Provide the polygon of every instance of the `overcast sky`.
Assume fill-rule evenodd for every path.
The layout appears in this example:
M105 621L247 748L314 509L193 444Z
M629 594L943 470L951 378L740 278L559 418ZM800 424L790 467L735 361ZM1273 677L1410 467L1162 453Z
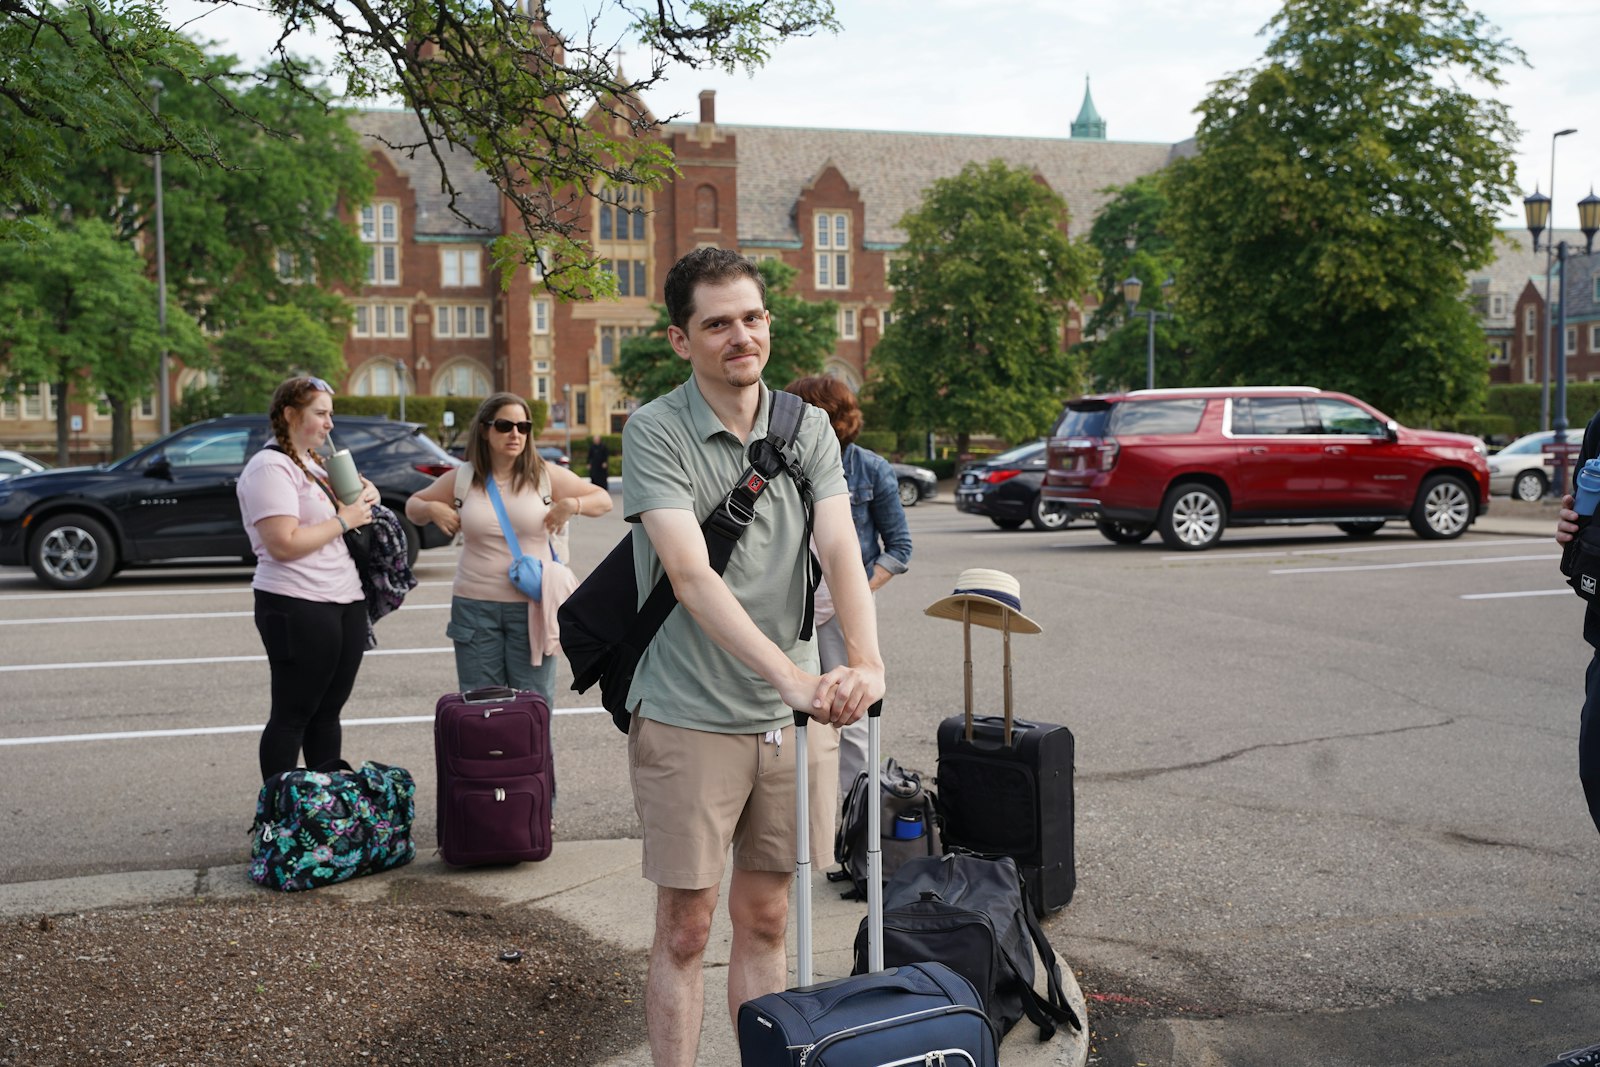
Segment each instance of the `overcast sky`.
M697 114L699 91L716 89L718 121L726 123L1066 137L1082 100L1086 76L1110 140L1176 142L1194 134L1196 106L1216 79L1258 62L1266 41L1257 33L1280 6L1275 0L1128 0L1116 5L1066 0L836 0L841 32L785 43L755 76L704 71L680 73L650 93L645 103L659 116ZM1554 224L1576 227L1576 202L1600 182L1600 82L1593 57L1600 38L1600 3L1595 0L1478 0L1476 5L1527 55L1529 66L1508 69L1500 91L1522 133L1516 156L1519 193L1551 189L1551 135L1561 128L1578 127L1556 147ZM225 6L190 26L253 64L273 38L268 21ZM598 0L547 0L558 28L581 26L581 11L600 7ZM171 0L166 6L175 20L210 8L187 0ZM1520 199L1508 209L1504 223L1521 226ZM315 42L307 41L297 50L316 53Z

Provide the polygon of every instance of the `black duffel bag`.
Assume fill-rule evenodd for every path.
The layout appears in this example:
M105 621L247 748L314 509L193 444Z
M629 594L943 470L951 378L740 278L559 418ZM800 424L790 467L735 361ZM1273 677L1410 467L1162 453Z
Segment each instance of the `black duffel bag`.
M1005 1034L1025 1015L1039 1027L1040 1041L1048 1040L1062 1023L1079 1032L1083 1026L1066 999L1058 960L1033 911L1014 861L1010 857L986 858L961 852L942 856L912 859L902 865L886 887L883 906L884 966L889 968L920 961L943 963L973 983L997 1032ZM855 940L853 974L867 973L867 927L865 918ZM1041 997L1034 989L1034 949L1046 970L1047 994Z

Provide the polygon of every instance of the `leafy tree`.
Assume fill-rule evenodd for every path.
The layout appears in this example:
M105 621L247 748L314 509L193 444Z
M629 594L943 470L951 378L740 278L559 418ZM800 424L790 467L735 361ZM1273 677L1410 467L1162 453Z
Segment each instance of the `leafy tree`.
M1503 103L1475 97L1460 85L1468 77L1498 88L1500 67L1523 56L1460 0L1289 0L1267 28L1273 36L1261 65L1222 80L1200 106L1199 155L1178 164L1170 174L1168 223L1181 261L1192 266L1182 281L1182 304L1198 351L1195 380L1212 383L1304 383L1352 391L1386 409L1423 415L1478 408L1484 388L1482 332L1464 298L1467 273L1492 259L1498 211L1512 196L1515 128Z
M1188 362L1192 353L1183 319L1173 317L1163 285L1184 272L1165 225L1169 208L1160 173L1142 176L1118 190L1096 218L1086 239L1098 257L1099 271L1096 287L1099 303L1085 325L1086 340L1081 344L1095 389L1144 386L1147 376L1148 322L1144 313L1129 317L1121 286L1130 275L1144 282L1139 307L1169 316L1156 322L1156 379L1158 386L1188 385Z
M553 22L542 0L397 0L393 3L348 5L338 0L279 0L269 7L285 30L273 47L274 74L294 91L319 98L321 71L290 52L293 31L309 28L332 42L345 96L355 101L398 96L415 112L421 126L417 140L390 148L421 153L437 161L451 208L466 218L458 201L466 171L483 170L519 213L523 231L498 238L496 257L507 279L519 264L542 260L547 288L563 297L613 293L615 282L580 232L578 208L598 184L656 185L674 172L669 150L650 134L663 123L637 102L675 66L754 69L785 38L836 29L832 0L601 0L591 15L572 5L576 29ZM23 60L7 67L7 92L0 95L0 123L7 129L7 154L0 157L0 195L6 203L39 199L65 164L64 132L75 131L139 155L161 147L196 160L227 161L202 127L150 111L145 83L154 74L173 88L186 80L213 81L195 48L161 20L159 9L115 0L16 0L0 7L0 49ZM621 76L616 35L601 23L610 12L628 19L649 63L640 77ZM274 115L245 109L270 129ZM209 0L215 5L257 6L244 0ZM61 47L35 50L48 37Z
M831 301L808 302L790 291L797 272L794 267L776 260L764 260L758 266L767 287L767 307L771 315L771 356L762 376L768 387L780 389L795 378L820 373L828 355L833 352L837 339L837 304ZM624 340L613 372L627 395L643 403L669 392L689 378L689 365L674 352L666 335L670 322L665 307L658 307L658 319L649 333Z
M0 242L0 373L6 395L14 396L18 389L48 383L55 389L58 463L68 462L69 430L68 401L96 402L104 394L113 411L115 425L128 426L128 406L152 394L162 345L155 288L145 274L146 264L131 245L116 239L109 226L95 219L64 228L43 219L20 220L29 240ZM193 319L180 312L169 314L165 341L171 351L194 364L203 364L208 357L205 339ZM113 437L113 448L119 452L131 449L131 434Z
M340 334L297 305L265 305L245 313L239 324L221 339L216 353L222 380L217 393L223 411L266 411L275 387L286 378L302 373L336 381L343 379L346 370Z
M921 204L899 222L907 234L904 257L893 267L894 321L874 350L872 395L878 408L896 430L931 430L954 434L963 452L972 433L987 431L1015 441L1042 434L1060 412L1063 393L1075 389L1080 376L1075 360L1062 350L1063 326L1070 302L1090 285L1093 267L1089 252L1066 237L1067 213L1064 201L1029 171L994 160L986 164L969 163L957 176L933 182Z

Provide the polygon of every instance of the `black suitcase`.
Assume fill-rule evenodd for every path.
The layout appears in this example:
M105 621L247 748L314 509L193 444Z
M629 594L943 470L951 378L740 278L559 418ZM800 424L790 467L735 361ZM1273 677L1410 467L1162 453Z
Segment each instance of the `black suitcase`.
M945 719L938 728L938 805L945 851L961 849L984 855L1009 855L1017 864L1039 916L1065 907L1075 889L1074 834L1074 738L1065 726L1013 718L1009 615L1001 612L1004 649L1004 717L974 716L970 617L963 620L965 713Z
M868 887L869 973L812 985L811 866L807 808L809 804L805 713L796 712L796 742L798 827L796 904L797 922L797 988L752 999L740 1006L737 1028L743 1067L878 1067L882 1065L942 1064L946 1067L996 1067L998 1039L973 983L941 963L915 963L884 970L883 955L880 805L869 805ZM868 761L871 768L879 765L878 704L869 713Z

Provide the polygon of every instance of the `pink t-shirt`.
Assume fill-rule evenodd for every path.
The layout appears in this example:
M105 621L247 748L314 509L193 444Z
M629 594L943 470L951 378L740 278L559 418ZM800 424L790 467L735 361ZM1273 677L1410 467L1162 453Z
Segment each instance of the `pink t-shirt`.
M512 585L508 573L513 558L494 509L482 484L475 480L459 511L463 543L453 588L454 595L469 599L496 602L526 602L527 598ZM518 493L510 492L509 481L500 485L501 497L523 553L545 560L552 559L544 523L548 508L536 486L531 484Z
M264 518L286 515L295 516L301 526L325 522L335 517L336 511L331 498L286 455L273 449L262 449L245 465L236 487L242 519L258 562L252 585L255 589L306 600L348 604L364 598L358 573L342 538L334 538L331 542L298 559L282 562L271 557L255 525ZM325 478L324 469L313 464L312 471Z

